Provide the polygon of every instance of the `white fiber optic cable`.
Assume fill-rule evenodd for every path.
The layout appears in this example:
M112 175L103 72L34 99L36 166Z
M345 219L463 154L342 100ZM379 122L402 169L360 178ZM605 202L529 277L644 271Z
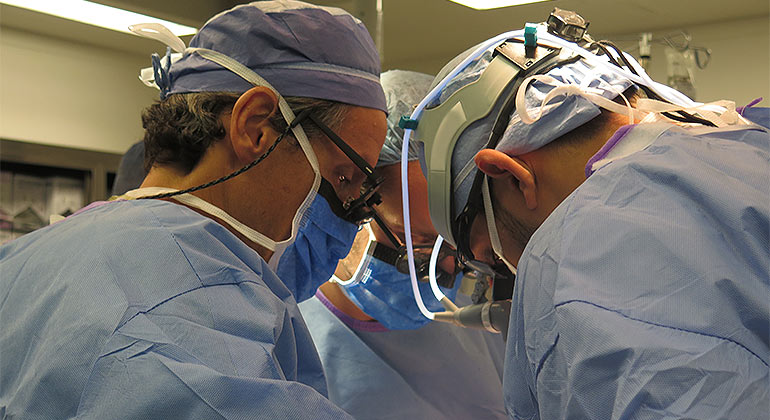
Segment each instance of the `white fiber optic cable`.
M401 173L402 177L402 196L405 238L412 290L415 296L415 300L421 313L427 318L433 320L435 314L429 311L422 300L419 289L414 260L414 256L409 209L408 176L408 147L412 129L405 128L402 147ZM413 121L418 118L427 104L460 72L471 62L477 58L491 46L503 40L516 36L523 37L524 30L517 30L504 33L483 43L471 54L467 57L438 84L434 87L418 105L410 117Z
M436 273L436 269L439 251L443 242L443 238L439 235L436 240L431 255L429 267L429 275L430 285L434 295L436 299L440 301L446 297L443 293L439 288L437 282Z
M450 312L454 312L459 309L454 302L441 291L437 283L436 269L441 247L443 243L443 238L439 235L436 240L431 255L429 267L429 282L434 295L439 302L441 302L445 309Z

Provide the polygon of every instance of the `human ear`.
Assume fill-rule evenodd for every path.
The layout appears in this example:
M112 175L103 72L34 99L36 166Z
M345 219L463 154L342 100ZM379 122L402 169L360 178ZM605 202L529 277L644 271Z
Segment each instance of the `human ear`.
M537 206L537 187L534 175L531 169L524 161L493 149L483 149L475 156L474 160L478 168L489 177L502 179L511 176L518 181L518 187L525 199L526 205L529 210L534 210ZM511 187L516 187L512 182Z
M233 107L230 118L230 127L229 136L235 153L242 162L249 163L265 153L277 139L277 134L269 121L270 117L278 110L278 99L276 95L271 89L262 86L252 88L240 96Z

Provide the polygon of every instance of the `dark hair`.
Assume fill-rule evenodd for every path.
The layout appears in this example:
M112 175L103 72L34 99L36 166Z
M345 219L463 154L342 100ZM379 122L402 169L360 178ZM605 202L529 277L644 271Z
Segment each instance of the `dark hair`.
M145 152L144 166L147 172L155 165L171 165L187 174L193 170L210 146L225 137L225 128L220 119L223 113L230 111L241 95L237 93L223 92L199 92L173 95L146 108L142 114L142 121L145 132L144 138ZM287 102L296 115L307 108L312 109L315 115L325 124L333 129L337 128L346 116L350 106L339 102L312 98L294 97L285 97ZM268 121L280 132L284 131L287 125L280 112L277 109ZM321 132L312 124L302 124L309 139L320 136Z

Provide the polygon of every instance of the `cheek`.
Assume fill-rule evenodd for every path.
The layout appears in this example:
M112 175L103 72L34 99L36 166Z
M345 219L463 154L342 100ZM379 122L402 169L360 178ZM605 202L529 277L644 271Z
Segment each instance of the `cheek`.
M472 225L471 224L470 243L471 252L473 252L475 259L491 265L494 263L494 255L489 238L486 223L483 217L477 216Z
M438 263L438 267L442 270L447 273L456 274L457 270L456 269L456 262L454 257L446 257Z
M509 239L511 235L507 235L501 231L501 242L503 246L504 255L507 260L517 267L525 246L513 240Z
M496 209L496 214L500 214L497 224L499 231L501 242L506 259L517 266L518 262L534 230L521 220L517 218L507 209Z

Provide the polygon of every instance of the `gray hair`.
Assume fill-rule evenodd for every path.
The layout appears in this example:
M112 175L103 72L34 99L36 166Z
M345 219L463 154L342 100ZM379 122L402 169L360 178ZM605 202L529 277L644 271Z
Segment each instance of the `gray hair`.
M199 92L173 95L146 108L141 115L144 129L145 160L144 165L147 172L154 165L172 165L186 174L193 170L210 146L225 137L225 128L220 119L221 115L231 110L241 94L228 92ZM296 115L307 109L311 109L321 122L333 129L337 128L345 118L351 106L343 103L320 99L299 97L287 97L285 99ZM279 132L285 131L287 124L278 110L268 120ZM302 125L309 139L318 137L323 134L313 123Z

